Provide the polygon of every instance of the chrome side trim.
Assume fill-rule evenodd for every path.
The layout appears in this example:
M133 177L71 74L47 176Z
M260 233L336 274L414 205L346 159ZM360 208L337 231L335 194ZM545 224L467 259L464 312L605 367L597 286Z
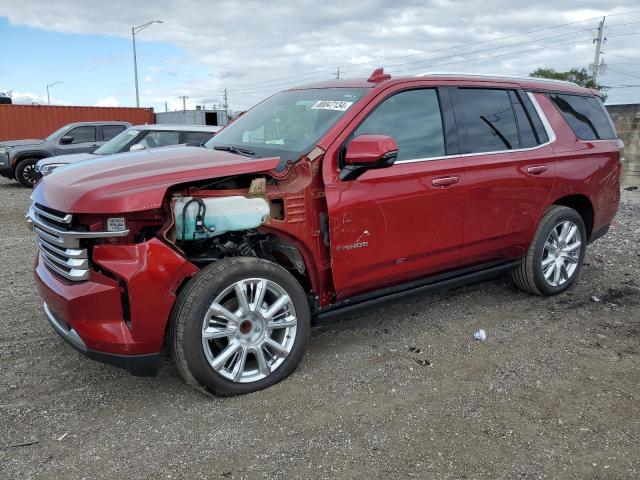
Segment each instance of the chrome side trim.
M84 342L80 337L75 330L71 329L67 329L64 325L60 323L50 310L47 304L45 302L43 306L46 318L52 327L61 337L74 346L79 349L83 351L87 350L86 344Z

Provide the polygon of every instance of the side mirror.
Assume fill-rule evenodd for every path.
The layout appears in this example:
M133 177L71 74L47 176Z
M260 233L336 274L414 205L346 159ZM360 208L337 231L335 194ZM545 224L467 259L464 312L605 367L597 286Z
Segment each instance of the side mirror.
M355 138L349 143L344 160L345 166L340 172L339 177L342 180L353 180L369 169L391 167L397 159L398 151L398 147L396 141L391 137L383 135L362 135Z
M64 136L60 138L60 144L65 145L71 144L73 141L73 136L67 135Z
M129 149L130 152L140 151L145 149L146 148L143 144L139 143L132 145Z

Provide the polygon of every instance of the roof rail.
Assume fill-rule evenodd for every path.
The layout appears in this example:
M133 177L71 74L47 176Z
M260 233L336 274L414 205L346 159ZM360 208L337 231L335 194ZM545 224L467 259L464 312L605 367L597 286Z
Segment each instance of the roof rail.
M427 72L416 75L416 77L433 76L456 76L468 78L479 77L512 80L522 80L537 81L545 83L570 85L579 87L579 85L573 82L546 78L526 76L520 76L508 75L508 76L496 74L469 73L451 72Z

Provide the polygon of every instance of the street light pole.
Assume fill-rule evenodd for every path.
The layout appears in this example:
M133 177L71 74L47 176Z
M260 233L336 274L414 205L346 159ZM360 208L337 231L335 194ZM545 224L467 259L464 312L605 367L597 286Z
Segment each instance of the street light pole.
M135 35L149 26L154 23L163 23L163 20L154 20L138 26L132 27L131 29L133 45L134 72L135 80L136 106L138 107L140 106L139 99L138 73L137 68L136 40Z
M47 92L47 104L50 105L50 95L49 90L52 86L63 83L63 82L58 81L50 84L47 84L46 88Z

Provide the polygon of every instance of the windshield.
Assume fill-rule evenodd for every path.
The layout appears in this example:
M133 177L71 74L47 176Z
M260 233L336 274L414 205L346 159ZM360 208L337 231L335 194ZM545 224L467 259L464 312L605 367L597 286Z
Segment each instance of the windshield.
M55 131L47 137L46 136L46 140L52 140L62 135L65 131L69 130L72 126L73 125L67 125Z
M97 149L92 153L99 155L107 155L121 152L129 143L141 133L141 130L129 129L117 135Z
M280 157L282 162L295 161L303 154L308 153L317 142L341 116L367 92L367 88L327 88L287 91L277 94L261 103L233 122L204 145L208 148L225 149L252 157Z

